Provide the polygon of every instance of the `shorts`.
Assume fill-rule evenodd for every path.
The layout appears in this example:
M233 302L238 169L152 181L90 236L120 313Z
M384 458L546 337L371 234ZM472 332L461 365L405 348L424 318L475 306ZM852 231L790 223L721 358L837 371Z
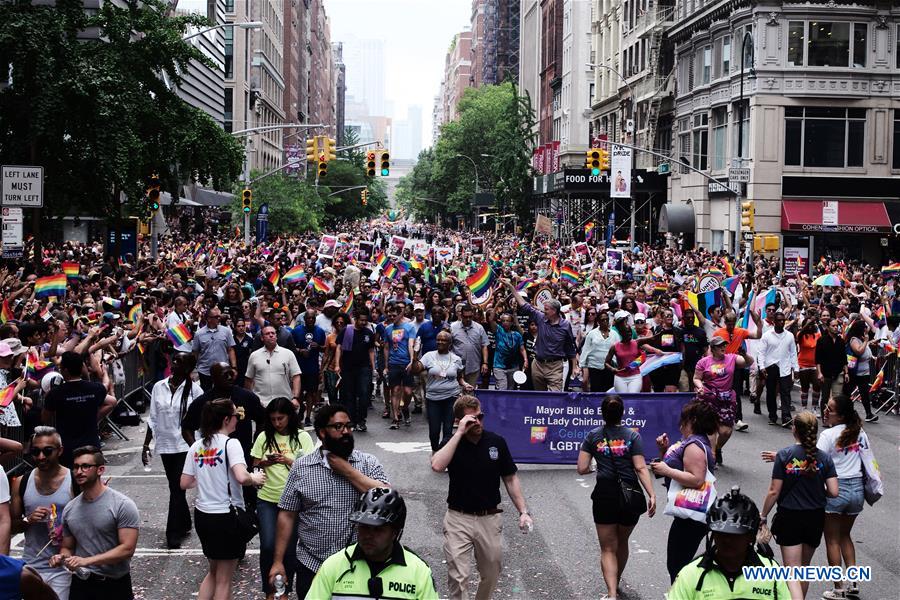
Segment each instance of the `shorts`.
M813 548L817 548L821 541L823 533L825 514L824 509L801 510L794 510L778 508L772 523L771 531L777 543L782 546L793 546L801 544L805 544Z
M239 536L234 534L236 526L233 516L229 513L205 513L195 508L195 528L201 543L203 555L209 560L238 560L243 559L246 551L246 543L239 540Z
M630 526L635 526L638 522L640 514L630 512L622 509L619 485L615 480L604 479L598 480L591 495L593 516L595 524Z
M388 384L391 388L402 384L405 387L414 387L414 378L410 371L407 370L405 365L389 365L388 370Z
M319 373L310 374L302 373L301 376L301 391L305 393L308 392L317 392L319 388Z
M838 497L832 498L827 498L826 503L825 512L831 514L856 515L862 513L864 502L864 485L862 476L852 478L838 479L839 487Z

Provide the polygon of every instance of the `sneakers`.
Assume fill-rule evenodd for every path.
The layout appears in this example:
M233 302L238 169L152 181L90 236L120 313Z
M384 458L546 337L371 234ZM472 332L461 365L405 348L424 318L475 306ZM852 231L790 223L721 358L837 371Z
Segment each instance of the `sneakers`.
M749 425L741 420L738 420L735 424L734 428L735 430L743 432L748 430L749 429Z
M367 427L365 422L364 421L356 425L355 430L358 432L365 432L367 431Z
M388 410L384 410L386 411L383 411L382 416L383 419L387 419L390 418L390 415Z
M865 422L869 423L873 423L878 421L879 417L876 415L872 414L870 415L865 417Z
M858 598L859 596L859 586L858 582L849 582L846 589L845 594L847 597L851 597Z
M825 590L822 595L823 600L845 600L847 597L844 590L835 588L833 589Z
M773 426L779 426L779 424L777 420L769 419L768 424L768 425Z
M397 420L393 420L389 428L389 429L394 430L398 430L399 428L400 422Z

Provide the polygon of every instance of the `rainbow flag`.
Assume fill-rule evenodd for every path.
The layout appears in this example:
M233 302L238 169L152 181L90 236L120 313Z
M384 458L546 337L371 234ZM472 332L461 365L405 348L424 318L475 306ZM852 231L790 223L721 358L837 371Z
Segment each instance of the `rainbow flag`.
M897 277L900 273L900 263L893 263L881 268L881 273L882 277L887 278Z
M402 259L398 259L396 264L401 273L408 273L411 269L411 264L407 261Z
M711 318L709 312L712 307L717 306L722 307L722 290L719 288L708 292L698 294L693 292L686 292L687 300L690 306L706 318Z
M282 282L286 285L293 284L306 280L306 275L304 269L299 265L293 267L286 272L282 278Z
M723 271L716 267L712 267L707 270L707 274L709 274L718 277L723 277Z
M127 316L129 320L136 324L141 320L143 312L141 304L136 304L129 310Z
M281 279L278 266L276 266L273 272L269 275L268 280L276 289L279 285Z
M383 270L385 269L389 261L383 251L379 251L377 255L375 256L374 261L375 265Z
M351 290L344 304L341 309L341 312L348 313L350 312L353 306L354 300L354 294L352 290Z
M589 222L584 225L585 241L588 242L592 240L594 235L595 226L595 222Z
M201 243L202 242L197 242L194 247L192 254L193 258L195 259L202 253L202 249L203 247Z
M409 263L411 268L414 269L421 271L419 272L424 272L425 270L425 265L422 261L416 260L410 260Z
M314 290L318 292L327 293L331 293L333 290L333 285L328 281L322 278L318 277L313 277L310 283Z
M122 300L115 299L108 297L102 297L102 304L106 305L115 310L121 309L122 305Z
M6 387L0 394L0 407L4 408L9 406L12 402L16 396L16 384L14 383Z
M580 279L580 274L577 269L572 266L566 263L562 268L560 272L560 279L568 282L573 284L577 284Z
M176 347L186 344L192 340L192 333L184 323L179 323L166 330L166 335Z
M627 368L632 369L639 369L641 365L645 363L647 359L647 355L643 350L634 360L629 363Z
M879 390L883 385L885 376L884 365L877 375L870 387L869 393L873 393Z
M79 263L75 262L63 262L61 266L64 273L68 279L78 278L80 271L80 267Z
M733 265L728 261L728 259L723 257L721 260L723 271L726 277L734 277L735 273Z
M551 276L554 279L558 279L560 275L560 270L558 264L557 257L552 257L550 262L550 266Z
M517 291L522 292L527 290L537 284L534 279L525 279L517 284L516 289Z
M751 289L750 293L747 300L741 321L740 326L746 329L748 328L751 320L750 311L751 311L755 301L755 292Z
M51 361L46 361L42 360L35 354L29 351L27 358L26 356L25 375L28 379L39 381L48 370L55 366Z
M733 297L740 282L740 276L732 276L725 279L721 282L721 287L727 291Z
M387 266L384 267L383 272L383 276L388 277L386 278L393 279L399 273L399 269L392 263L388 261Z
M483 263L481 267L474 273L466 278L466 284L469 288L474 296L482 296L485 292L493 287L495 277L493 271L487 263Z
M45 298L53 296L60 297L65 296L67 280L64 273L38 278L35 283L34 290L35 298Z
M662 282L658 282L654 284L651 295L659 295L664 294L668 292L668 286Z
M875 321L885 320L886 313L884 305L881 305L874 310L873 313L876 317Z
M218 270L219 275L225 278L230 278L234 270L232 266L227 264L219 267Z
M52 318L52 314L50 311L50 305L44 305L39 314L42 320L47 321Z
M218 253L225 253L227 252L227 248L225 244L221 242L217 244L215 252Z
M9 305L8 300L4 299L2 303L2 308L0 308L0 323L5 323L13 319L14 319L14 315Z

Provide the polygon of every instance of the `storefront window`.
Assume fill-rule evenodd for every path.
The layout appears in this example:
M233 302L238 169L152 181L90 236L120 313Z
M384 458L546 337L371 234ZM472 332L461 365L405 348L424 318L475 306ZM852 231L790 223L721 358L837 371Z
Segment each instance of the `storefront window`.
M865 143L865 110L815 107L787 107L785 111L785 165L834 168L863 166L863 158Z

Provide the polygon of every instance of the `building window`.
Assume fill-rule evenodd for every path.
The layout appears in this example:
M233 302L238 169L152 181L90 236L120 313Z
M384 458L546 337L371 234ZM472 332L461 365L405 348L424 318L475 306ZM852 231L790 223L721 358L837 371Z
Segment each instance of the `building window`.
M224 121L223 126L225 131L230 133L233 129L233 88L224 88Z
M233 13L235 4L234 0L225 0L224 2L225 8L225 12L228 13Z
M724 250L724 231L720 230L711 230L711 235L710 246L709 250L714 253Z
M789 21L789 28L788 53L788 66L804 66L804 50L806 45L805 40L805 24L801 21Z
M706 112L693 115L693 151L692 166L697 169L703 171L707 170L708 166L708 114Z
M679 120L678 124L679 134L679 151L678 155L679 165L679 173L686 174L691 171L682 163L686 162L690 162L691 142L689 127L689 118L684 118Z
M750 138L750 115L749 100L745 100L743 104L743 119L741 119L741 103L734 103L732 110L733 114L733 120L734 142L732 147L738 152L737 157L749 157Z
M726 107L713 109L713 140L712 163L712 170L724 170L726 167L727 147L726 149L727 117Z
M224 77L227 79L232 79L234 75L233 67L234 57L234 44L233 40L234 32L234 27L226 27L224 30L224 73L225 71Z
M702 83L706 84L710 82L711 78L712 56L712 47L708 45L702 49Z
M893 145L893 161L892 165L894 169L900 169L900 109L894 111Z
M844 67L865 68L867 61L867 47L868 25L864 23L804 21L790 21L789 26L788 65L793 66L834 67Z
M727 77L730 73L731 51L731 35L727 35L723 38L722 45L722 75Z
M895 53L896 59L896 67L900 70L900 25L898 25L896 31L897 35L895 36L896 40L896 49Z
M854 23L853 55L853 67L858 68L862 68L866 67L866 43L868 26L864 23Z
M787 107L785 111L785 164L794 166L835 168L863 166L863 160L865 144L865 125L866 113L865 109L853 109L818 107Z

